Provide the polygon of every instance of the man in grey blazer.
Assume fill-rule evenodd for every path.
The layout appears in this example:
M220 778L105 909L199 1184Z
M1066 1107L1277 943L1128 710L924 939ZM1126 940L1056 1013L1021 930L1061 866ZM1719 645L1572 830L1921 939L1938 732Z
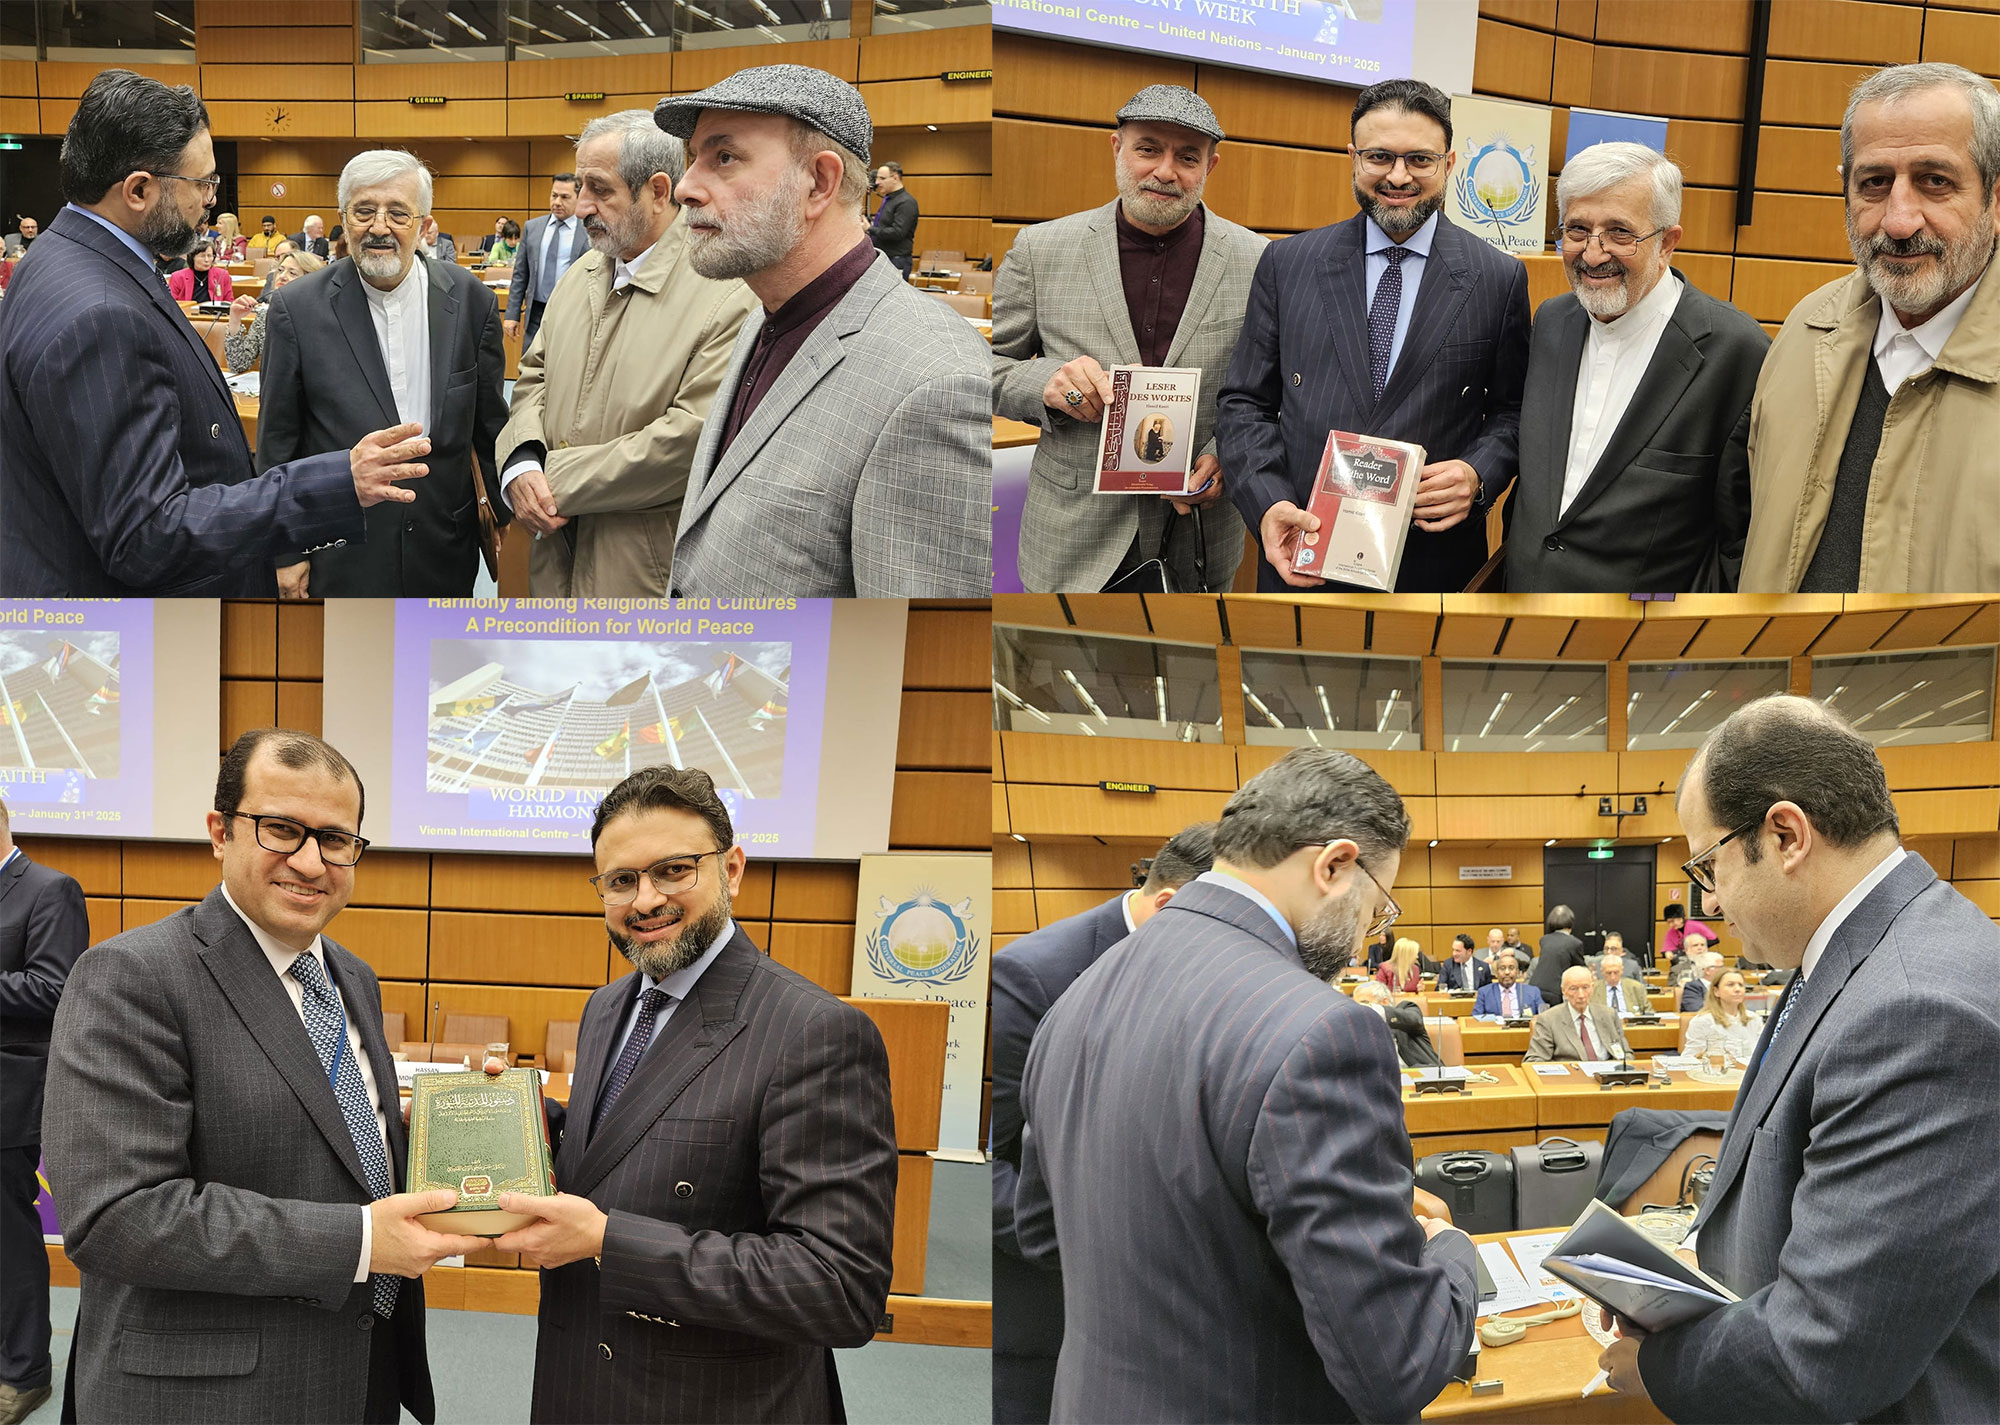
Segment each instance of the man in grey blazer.
M1668 264L1680 236L1681 174L1665 155L1635 143L1593 144L1566 162L1558 184L1563 263L1573 291L1542 303L1534 323L1521 418L1519 478L1504 512L1507 586L1511 592L1672 592L1733 587L1740 547L1723 563L1717 502L1733 432L1747 413L1770 338L1745 312L1702 293Z
M1900 845L1897 815L1876 750L1833 712L1803 697L1765 698L1735 713L1708 737L1681 778L1676 807L1694 857L1684 868L1747 943L1776 966L1797 969L1767 1023L1735 1100L1712 1183L1689 1241L1701 1267L1743 1299L1657 1336L1614 1342L1601 1361L1617 1390L1646 1395L1673 1421L1964 1421L1992 1419L2000 1393L2000 1234L1993 1231L1993 1148L2000 1140L2000 933L1982 911Z
M764 319L745 321L694 457L676 541L674 592L691 596L864 597L986 595L992 588L990 351L968 323L945 305L912 289L869 239L861 212L873 126L857 89L825 72L796 64L745 69L700 93L661 99L655 122L688 144L688 169L676 190L689 227L691 265L705 278L742 278L762 303Z
M1241 517L1227 500L1213 430L1216 396L1241 324L1252 276L1267 240L1207 209L1200 200L1224 134L1210 106L1194 92L1169 84L1143 88L1119 113L1110 141L1119 197L1105 206L1022 229L995 277L992 375L994 415L1041 426L1023 517L1018 570L1028 591L1097 591L1154 558L1162 558L1178 591L1230 589L1245 544ZM1106 368L1119 364L1199 369L1202 375L1192 443L1191 481L1202 493L1188 501L1149 495L1099 496L1093 488L1101 415L1111 390Z
M414 486L414 503L381 505L365 515L365 538L278 560L280 592L287 597L470 596L481 562L482 508L490 508L496 524L511 518L507 505L489 500L496 477L494 445L507 420L503 347L496 305L473 273L457 264L428 258L416 249L431 206L432 176L416 157L396 149L358 153L343 169L338 192L353 255L276 292L268 308L257 447L258 470L351 445L368 430L401 422L423 425L429 475Z
M890 1285L897 1154L885 1047L870 1018L762 954L730 917L746 864L727 811L706 772L661 766L632 773L599 803L591 833L610 941L636 968L593 995L583 1011L570 1098L561 1119L554 1175L564 1191L549 1199L502 1195L501 1206L542 1219L493 1243L543 1269L532 1417L537 1422L829 1421L845 1419L831 1348L864 1346L877 1329Z
M529 221L517 250L502 327L506 338L520 337L524 353L533 344L545 307L557 282L568 266L590 248L584 222L576 216L577 184L575 173L563 172L552 177L548 214Z
M207 826L223 883L197 906L107 940L77 960L55 1020L42 1134L52 1190L61 1206L66 1252L82 1276L72 1367L74 1413L80 1420L395 1422L404 1406L425 1423L435 1414L425 1343L422 1273L444 1257L483 1247L481 1238L432 1232L415 1217L451 1206L453 1192L399 1193L406 1153L393 1062L383 1036L378 982L366 963L321 934L348 899L361 852L362 786L347 758L311 734L267 728L242 734L224 757Z
M1618 1015L1606 1005L1595 1000L1596 980L1589 968L1577 965L1562 972L1560 985L1561 1001L1537 1014L1523 1062L1583 1061L1591 1062L1632 1057Z
M1050 1419L1080 1422L1415 1420L1467 1355L1478 1303L1473 1243L1441 1219L1417 1216L1397 1057L1387 1023L1328 983L1368 934L1385 931L1399 913L1390 892L1409 832L1408 812L1385 780L1350 753L1300 747L1252 778L1227 803L1215 834L1214 868L1193 881L1136 933L1110 949L1055 1002L1033 1038L1021 1092L1025 1119L1014 1229L1026 1259L1061 1264L1066 1325Z

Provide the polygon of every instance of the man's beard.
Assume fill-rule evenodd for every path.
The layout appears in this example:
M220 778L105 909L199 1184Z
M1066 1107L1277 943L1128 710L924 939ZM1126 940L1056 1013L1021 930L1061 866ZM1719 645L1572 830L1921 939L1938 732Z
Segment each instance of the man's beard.
M1435 194L1420 199L1406 208L1392 209L1381 203L1372 188L1364 187L1362 181L1356 180L1353 185L1354 194L1360 207L1386 235L1399 240L1413 234L1442 206L1444 195L1442 188Z
M1933 314L1954 294L1970 286L1990 260L1996 246L1991 227L1991 200L1982 209L1979 219L1963 242L1954 246L1929 233L1919 233L1898 241L1878 231L1873 237L1863 237L1857 229L1851 207L1847 212L1846 225L1852 255L1873 290L1900 313ZM1885 254L1902 255L1931 254L1937 261L1917 270L1904 270L1881 261Z
M700 957L731 920L732 907L727 884L719 885L718 900L708 911L691 919L684 917L679 923L679 933L672 939L641 943L613 931L607 931L611 943L641 972L651 978L658 979L686 968ZM625 922L648 919L634 908L628 911Z
M791 167L763 198L744 203L726 223L714 218L706 208L688 207L690 264L699 275L714 280L740 279L778 265L802 239L808 225L801 204L813 180L803 168Z
M163 198L142 216L137 237L149 252L175 257L185 257L202 240L201 233Z
M1190 215L1201 200L1204 184L1194 184L1187 190L1168 193L1148 187L1146 182L1129 173L1121 163L1115 166L1121 205L1128 220L1151 227L1164 228L1176 227Z
M403 255L399 245L386 248L372 247L365 241L359 244L350 244L351 252L356 265L365 277L379 279L391 279L403 276Z
M1354 901L1360 893L1357 889L1336 900L1323 903L1304 926L1298 928L1298 948L1305 967L1314 978L1330 982L1339 971L1349 963L1360 940L1360 927L1354 913Z
M584 220L584 225L593 249L614 259L622 260L624 252L631 248L643 248L650 245L646 241L648 234L648 216L634 204L615 224L596 214Z
M1625 260L1607 257L1593 268L1587 268L1581 259L1573 266L1566 263L1565 270L1573 292L1586 312L1595 318L1617 318L1624 314L1640 299L1634 295L1636 279L1643 279L1645 272L1637 271ZM1590 288L1580 278L1586 269L1598 275L1620 275L1626 280L1611 288Z

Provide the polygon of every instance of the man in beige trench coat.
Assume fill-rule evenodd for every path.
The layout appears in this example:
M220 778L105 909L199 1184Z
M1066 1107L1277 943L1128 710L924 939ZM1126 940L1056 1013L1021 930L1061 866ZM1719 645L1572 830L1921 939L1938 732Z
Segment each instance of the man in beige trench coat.
M567 270L553 292L535 342L523 355L509 420L496 445L503 493L521 526L536 536L530 552L530 592L537 597L666 596L676 528L696 446L743 319L758 303L744 282L703 279L688 265L686 229L672 195L686 165L681 143L658 128L648 110L633 110L601 117L584 128L577 153L578 209L593 248Z

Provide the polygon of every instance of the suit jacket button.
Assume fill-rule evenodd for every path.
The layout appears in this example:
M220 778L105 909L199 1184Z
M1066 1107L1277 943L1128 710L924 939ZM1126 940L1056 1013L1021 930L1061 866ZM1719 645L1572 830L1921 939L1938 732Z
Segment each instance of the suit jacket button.
M363 1313L356 1322L358 1329L365 1331L372 1330L374 1323L374 1314L371 1310Z
M677 1197L684 1199L691 1198L694 1192L692 1184L686 1181L681 1181L676 1184L675 1191Z
M1292 380L1295 388L1301 385L1301 373L1294 373Z
M1561 552L1565 547L1558 537L1552 534L1545 538L1544 547L1548 552Z
M347 541L343 538L335 541L333 547L337 548L346 546Z
M613 1355L612 1350L608 1343L600 1342L599 1348L602 1358L607 1361L611 1360Z
M219 439L220 426L219 423L211 424L211 439Z

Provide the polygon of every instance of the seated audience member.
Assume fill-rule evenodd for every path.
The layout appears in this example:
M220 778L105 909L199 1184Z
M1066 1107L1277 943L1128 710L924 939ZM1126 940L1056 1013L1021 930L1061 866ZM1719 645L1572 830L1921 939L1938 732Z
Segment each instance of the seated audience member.
M1400 993L1417 993L1421 992L1422 956L1417 941L1406 937L1396 939L1392 955L1376 971L1375 979Z
M232 213L222 213L216 220L218 234L213 243L218 261L223 263L243 261L247 259L247 243L239 228L237 217Z
M1703 922L1689 920L1684 908L1679 903L1670 903L1663 909L1662 918L1668 926L1661 940L1659 955L1666 961L1684 953L1683 940L1687 934L1700 934L1705 945L1714 943L1717 937L1712 929Z
M1608 1008L1591 1003L1596 981L1587 968L1578 964L1564 971L1561 982L1563 1002L1538 1014L1531 1031L1531 1041L1523 1062L1567 1060L1591 1062L1632 1057L1619 1020Z
M274 248L286 239L278 232L278 226L276 216L267 214L261 218L261 231L249 239L246 245L246 251L253 256L275 256Z
M1510 927L1505 935L1504 947L1515 953L1523 959L1524 963L1530 958L1531 953L1520 937L1518 927Z
M169 278L174 274L185 269L188 264L184 254L159 252L155 254L154 264L155 270L162 277Z
M1708 989L1726 966L1723 958L1718 952L1702 951L1698 959L1691 955L1690 960L1697 970L1683 985L1679 1008L1681 1013L1688 1014L1700 1009L1706 1001Z
M261 297L247 294L235 298L230 309L228 328L224 337L224 353L228 371L235 374L250 370L260 362L265 340L267 304L269 296L290 282L324 267L325 263L310 253L286 253L271 270L266 280Z
M1698 975L1702 958L1707 952L1711 941L1705 936L1697 932L1691 932L1681 941L1681 951L1670 962L1668 973L1669 986L1680 987Z
M484 248L489 266L498 267L502 266L511 267L515 262L521 239L521 228L518 222L510 218L501 218L497 224L495 237L487 241Z
M1490 968L1499 955L1506 947L1505 933L1496 927L1488 930L1485 944L1476 950L1476 956Z
M6 234L4 240L0 240L0 255L12 258L23 256L39 234L39 226L36 219L23 216L16 232Z
M1384 1019L1395 1043L1399 1061L1404 1067L1436 1067L1443 1063L1424 1026L1421 1006L1409 1001L1395 1002L1392 992L1386 985L1372 981L1356 987L1353 997L1356 1003L1368 1006Z
M332 260L330 243L324 219L317 215L312 215L306 219L301 231L289 237L295 248L312 252L326 260Z
M1713 1052L1726 1052L1735 1067L1747 1067L1761 1033L1761 1022L1745 1011L1746 981L1741 972L1731 968L1723 971L1709 987L1705 1001L1689 1022L1682 1053L1703 1059Z
M270 248L270 255L275 259L279 259L288 254L298 250L288 238L281 238Z
M1438 967L1436 988L1440 991L1455 990L1475 991L1492 980L1491 969L1475 958L1474 940L1469 933L1459 933L1454 939L1451 958Z
M1618 1013L1644 1013L1649 1007L1646 988L1637 978L1626 978L1627 959L1620 950L1609 949L1602 955L1598 969L1599 982L1593 990L1592 1004L1611 1008Z
M1523 957L1503 950L1492 958L1493 981L1479 990L1474 1003L1474 1017L1484 1019L1508 1019L1538 1014L1547 1007L1538 989L1521 981L1526 967Z
M344 223L336 223L328 234L329 249L328 262L341 260L350 257L350 248Z
M214 249L207 245L195 247L186 260L186 265L171 274L168 281L169 291L176 301L206 302L210 301L229 302L234 297L231 275L225 269L217 267Z

